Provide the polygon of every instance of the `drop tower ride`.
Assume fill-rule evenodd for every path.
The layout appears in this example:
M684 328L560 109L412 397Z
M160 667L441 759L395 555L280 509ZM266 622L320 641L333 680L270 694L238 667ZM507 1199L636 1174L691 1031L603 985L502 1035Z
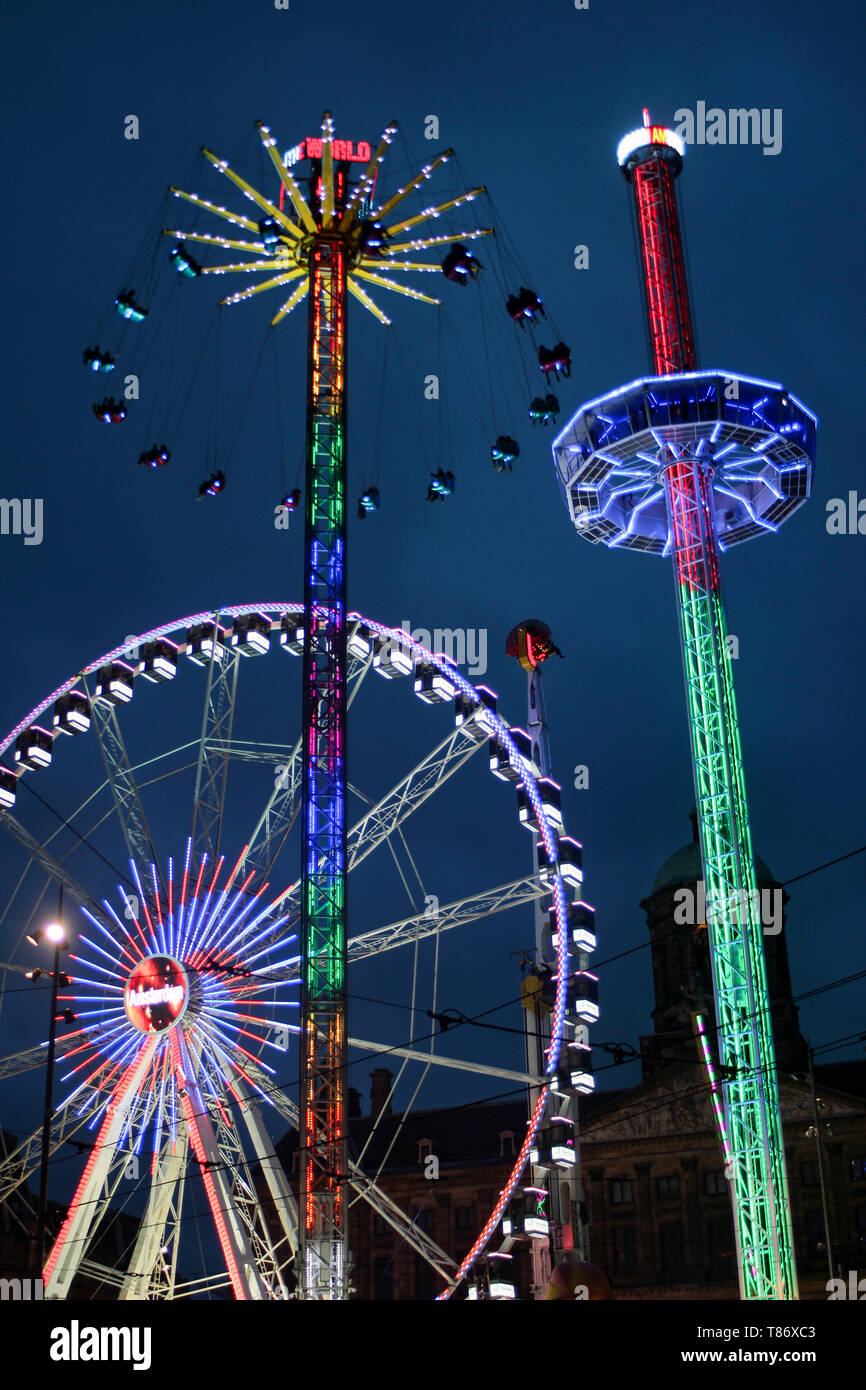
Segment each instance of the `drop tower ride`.
M733 544L774 531L810 495L817 418L779 384L727 372L698 370L675 186L686 148L677 132L652 125L645 110L642 127L624 137L617 150L619 165L633 193L653 375L581 406L552 445L561 493L578 533L592 542L670 556L673 562L706 897L726 1125L733 1155L729 1164L741 1294L743 1299L796 1299L797 1285L761 922L720 573L720 555Z

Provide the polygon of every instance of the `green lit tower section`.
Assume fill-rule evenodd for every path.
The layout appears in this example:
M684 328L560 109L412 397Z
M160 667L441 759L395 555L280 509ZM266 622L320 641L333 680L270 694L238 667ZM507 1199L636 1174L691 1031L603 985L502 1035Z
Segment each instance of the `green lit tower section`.
M704 875L726 1125L733 1155L729 1164L741 1294L744 1299L796 1299L797 1287L762 930L720 572L720 555L732 545L774 531L810 495L817 419L781 385L727 372L697 370L675 186L685 151L677 133L651 124L644 111L644 125L621 140L617 159L633 194L654 374L581 407L553 444L554 457L563 498L578 532L591 542L671 556L673 563Z

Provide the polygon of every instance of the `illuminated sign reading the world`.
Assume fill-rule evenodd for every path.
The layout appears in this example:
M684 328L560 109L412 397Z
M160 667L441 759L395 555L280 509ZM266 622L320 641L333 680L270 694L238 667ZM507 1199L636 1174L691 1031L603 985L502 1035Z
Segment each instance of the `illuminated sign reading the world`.
M369 163L372 153L370 144L365 141L355 142L335 138L331 143L333 160L360 163ZM309 137L297 145L285 151L283 158L283 165L288 168L306 158L313 159L321 159L323 150L323 139L319 137Z

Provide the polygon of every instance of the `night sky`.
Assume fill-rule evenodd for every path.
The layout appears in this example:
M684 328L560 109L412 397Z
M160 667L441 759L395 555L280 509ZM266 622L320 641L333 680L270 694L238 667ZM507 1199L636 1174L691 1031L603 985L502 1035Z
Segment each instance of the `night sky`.
M345 138L372 140L396 116L406 139L394 147L395 173L453 145L461 162L428 191L485 183L501 227L574 354L572 378L560 383L561 427L579 404L649 371L628 199L613 153L646 104L660 123L697 104L782 109L783 150L769 157L757 146L695 146L679 181L701 365L782 381L820 417L814 496L778 534L731 550L723 568L730 630L741 644L735 672L755 848L782 882L862 845L864 536L827 534L827 502L862 488L862 183L858 174L863 22L859 5L732 1L723 7L593 1L585 12L570 4L319 5L297 0L284 12L265 0L96 4L19 8L6 19L5 430L3 496L44 498L44 541L0 536L7 615L0 707L3 734L74 671L131 634L218 604L302 599L301 522L276 532L272 510L282 491L275 403L280 398L290 487L303 447L304 309L277 332L279 394L269 349L241 424L241 412L275 297L263 295L222 315L220 377L207 357L163 471L137 469L134 462L186 394L213 307L228 281L172 282L174 347L157 347L144 367L136 416L115 429L96 423L90 408L106 378L90 378L79 363L150 225L178 225L178 204L160 224L160 201L169 182L192 188L201 144L260 169L255 119L268 121L284 148L315 132L326 107ZM503 653L508 629L530 615L546 620L565 656L545 669L555 775L562 784L567 830L584 843L585 896L597 906L601 962L647 938L640 904L664 859L689 838L693 794L670 562L590 546L575 535L559 496L549 447L555 431L530 428L518 378L502 415L518 429L523 452L512 476L493 473L478 413L487 411L477 285L462 289L432 275L417 286L446 302L441 401L424 401L424 378L441 362L435 309L391 298L397 352L389 352L382 414L382 332L356 303L350 304L350 503L377 476L382 511L349 527L349 606L385 623L487 630L489 684L512 723L525 722L525 677ZM528 872L528 837L516 827L512 792L472 769L467 788L406 832L429 893L449 897ZM791 886L787 936L795 994L862 968L864 855ZM450 728L450 717L371 677L349 778L374 796ZM520 992L515 952L533 939L527 918L448 945L440 1005L470 1011L498 1005ZM603 1013L595 1038L632 1042L652 1028L649 951L600 969ZM299 667L277 652L250 676L247 735L291 743L297 735ZM800 1022L816 1048L863 1026L862 981L804 1002ZM148 690L128 713L141 751L167 745L182 710L195 722L192 695ZM83 800L85 768L98 780L97 750L73 750L31 785L65 816ZM4 1052L44 1035L14 975L0 1022ZM439 410L458 488L441 508L423 502L438 425ZM163 854L182 854L189 805L156 790L155 832ZM197 503L212 429L222 455L239 429L225 497ZM372 874L352 894L360 928L404 914ZM0 927L0 955L33 964L21 935L36 893L26 890ZM489 277L487 341L511 363L518 336ZM359 1001L354 1015L360 1035L405 1040L405 1017ZM399 1000L405 985L397 967L355 987L372 999ZM19 1087L1 1118L13 1130L35 1121L37 1099ZM85 850L74 870L101 897L117 880ZM432 1102L497 1093L493 1079L449 1089L437 1077ZM519 1064L519 1037L488 1034L483 1054ZM25 792L20 817L45 835L58 823ZM236 841L263 791L249 783L239 793ZM23 861L3 847L4 904ZM636 1084L638 1066L601 1074L603 1084ZM574 765L588 765L590 788L573 789ZM139 116L140 139L124 139L126 115ZM575 245L589 247L589 269L574 269ZM833 1060L863 1056L862 1042L831 1054ZM439 116L439 140L424 139L428 115ZM122 867L120 840L98 843ZM519 1029L516 1006L493 1017ZM517 344L538 389L528 341Z

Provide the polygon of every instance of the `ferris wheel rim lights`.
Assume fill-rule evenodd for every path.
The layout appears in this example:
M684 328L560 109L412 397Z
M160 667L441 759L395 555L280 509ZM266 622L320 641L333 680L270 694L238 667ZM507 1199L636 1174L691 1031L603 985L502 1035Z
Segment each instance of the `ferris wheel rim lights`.
M483 712L484 727L508 756L519 775L524 797L532 804L548 875L547 886L554 899L552 910L557 923L557 972L551 1024L551 1040L545 1061L544 1078L523 1142L510 1175L484 1227L455 1274L453 1285L438 1297L449 1299L485 1248L503 1216L527 1166L559 1067L560 1055L568 1045L566 1018L569 980L569 902L559 864L560 825L552 825L551 808L539 790L531 761L521 752L510 728L496 711L496 696L485 687L475 687L446 656L432 652L414 639L404 628L392 628L352 611L345 615L345 622L355 628L361 626L392 647L410 651L413 661L435 668L465 701ZM223 616L242 620L255 614L277 618L304 614L304 605L282 602L233 605L194 614L159 626L133 638L87 665L43 702L0 743L0 754L49 706L73 688L86 675L102 670L150 642L206 624L217 626ZM171 937L153 936L165 955L171 955ZM81 909L102 933L106 927L85 908ZM103 905L123 931L119 917L106 901ZM134 876L146 904L137 869L131 860ZM277 908L288 894L281 894L271 906ZM152 865L155 886L157 872ZM156 903L160 902L157 886Z

